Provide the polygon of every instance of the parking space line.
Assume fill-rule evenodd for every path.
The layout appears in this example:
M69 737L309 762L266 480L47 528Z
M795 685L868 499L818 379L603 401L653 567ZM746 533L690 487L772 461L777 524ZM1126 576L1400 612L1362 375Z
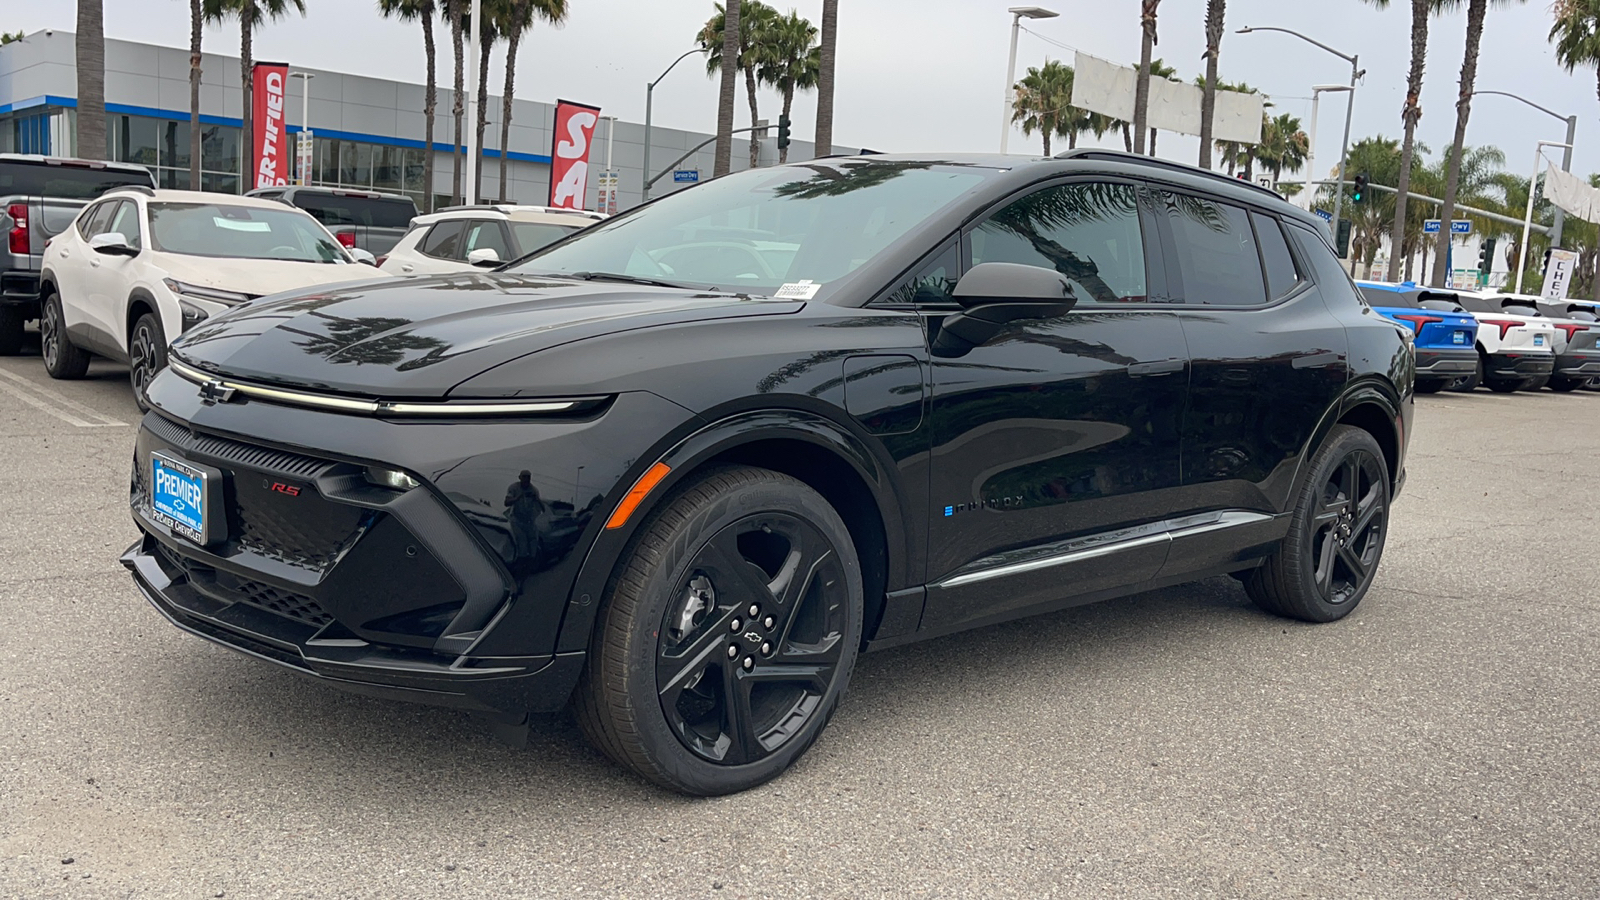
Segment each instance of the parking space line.
M39 385L30 380L0 369L0 378L5 378L14 385L3 385L6 393L60 420L79 428L113 427L126 427L127 423L110 418L57 392Z

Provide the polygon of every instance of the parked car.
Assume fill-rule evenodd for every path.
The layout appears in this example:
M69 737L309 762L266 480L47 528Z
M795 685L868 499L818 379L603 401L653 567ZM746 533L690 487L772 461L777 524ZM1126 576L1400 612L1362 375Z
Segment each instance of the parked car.
M1508 393L1523 390L1537 390L1551 379L1555 371L1557 354L1565 349L1567 334L1535 308L1520 301L1508 301L1505 295L1492 292L1454 291L1463 308L1473 313L1479 322L1479 344L1482 352L1481 379L1472 379L1463 384L1463 389L1470 390L1480 382L1494 391Z
M1435 393L1474 375L1480 362L1476 347L1477 321L1459 305L1453 295L1438 295L1409 282L1400 284L1360 281L1357 285L1363 297L1375 311L1413 331L1416 356L1416 390L1420 393Z
M146 598L183 630L360 693L451 705L521 728L529 712L572 705L586 735L619 763L659 784L695 795L735 792L775 777L812 745L840 701L859 652L1207 576L1235 574L1262 609L1317 623L1343 618L1363 600L1381 561L1391 501L1403 482L1412 415L1412 337L1362 303L1318 220L1265 189L1189 166L1099 149L1051 158L883 155L828 159L736 173L612 217L507 269L481 275L420 277L265 299L198 325L173 343L170 367L153 381L132 469L131 511L142 536L122 558ZM669 274L653 254L701 240L718 250L717 223L788 244L790 265L773 279L729 269L717 253L685 254Z
M371 253L373 263L389 252L406 233L418 211L413 200L404 195L351 189L316 186L256 188L245 195L278 200L306 211L328 228L342 246Z
M81 208L110 188L131 185L155 186L149 170L137 165L34 155L0 153L0 230L6 234L7 249L0 257L0 355L15 355L21 351L26 322L40 318L39 270L45 248L50 239L68 227Z
M395 275L437 274L495 267L528 254L606 218L602 213L535 206L502 205L448 207L436 213L415 217L410 230L387 255L379 267Z
M388 278L369 266L360 265L312 216L274 201L223 194L142 188L118 188L82 210L71 227L54 238L43 256L41 342L45 367L52 378L71 379L84 376L92 353L128 364L136 401L144 408L147 385L166 364L168 343L210 317L260 296L339 282Z
M1554 391L1567 392L1589 386L1600 374L1600 317L1596 314L1593 304L1580 301L1549 302L1535 295L1499 294L1501 311L1515 311L1547 319L1554 328L1554 366L1552 374L1545 386Z

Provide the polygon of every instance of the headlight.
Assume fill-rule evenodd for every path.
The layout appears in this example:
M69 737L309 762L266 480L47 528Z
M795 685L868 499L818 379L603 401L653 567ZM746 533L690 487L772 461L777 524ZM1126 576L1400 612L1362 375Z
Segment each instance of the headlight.
M420 486L420 482L406 473L397 470L376 466L369 466L365 471L366 479L371 483L396 490L404 491Z
M173 294L230 306L235 306L252 299L250 295L185 283L169 277L163 279L163 283Z
M190 302L180 298L179 304L182 322L182 328L185 332L208 317L208 313L204 310Z

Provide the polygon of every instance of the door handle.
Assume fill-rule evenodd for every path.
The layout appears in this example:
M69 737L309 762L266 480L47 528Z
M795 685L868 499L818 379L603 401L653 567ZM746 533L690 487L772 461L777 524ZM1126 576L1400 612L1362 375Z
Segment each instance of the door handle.
M1170 359L1159 361L1133 364L1128 367L1129 376L1138 377L1152 377L1172 374L1182 370L1185 362L1183 359Z
M408 273L413 271L414 266L410 264L402 264L400 268L403 271Z

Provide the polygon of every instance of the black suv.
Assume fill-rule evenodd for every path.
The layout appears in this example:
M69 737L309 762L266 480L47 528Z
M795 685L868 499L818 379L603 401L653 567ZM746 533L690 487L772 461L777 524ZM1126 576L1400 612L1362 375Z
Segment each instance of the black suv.
M1184 166L1095 149L1049 159L943 156L834 158L731 175L628 211L500 271L330 287L248 305L201 324L173 343L170 367L153 381L135 452L130 504L143 537L122 557L146 597L179 628L347 689L468 709L511 727L570 702L592 742L644 778L693 795L735 792L777 776L814 742L840 700L859 652L1208 576L1234 574L1263 609L1312 622L1338 620L1360 603L1378 568L1412 418L1413 350L1408 335L1367 308L1331 251L1324 225L1266 190Z
M255 189L247 192L246 196L274 199L304 210L324 225L344 247L369 252L375 259L388 253L409 230L411 221L418 213L414 201L404 195L351 189L316 186L287 186Z

